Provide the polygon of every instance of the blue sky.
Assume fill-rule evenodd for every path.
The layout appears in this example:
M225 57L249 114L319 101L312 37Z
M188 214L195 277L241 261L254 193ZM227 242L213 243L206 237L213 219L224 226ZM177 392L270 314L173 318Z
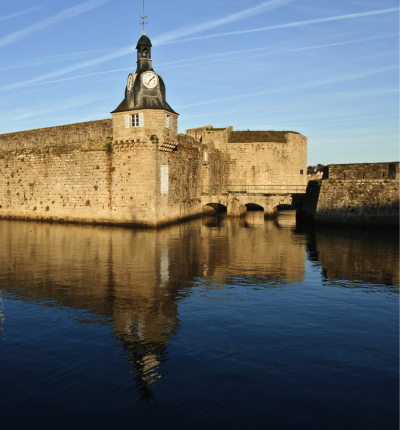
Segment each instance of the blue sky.
M167 101L180 114L178 131L210 124L217 128L231 125L238 130L295 130L308 137L308 164L392 161L399 160L399 0L338 0L334 2L315 0L249 0L245 2L234 0L178 0L164 1L146 0L147 23L146 32L153 42L153 66L155 71L163 76L167 90ZM60 1L13 0L0 6L0 133L24 130L107 118L123 99L127 75L136 70L136 43L141 34L140 18L143 0L70 0Z

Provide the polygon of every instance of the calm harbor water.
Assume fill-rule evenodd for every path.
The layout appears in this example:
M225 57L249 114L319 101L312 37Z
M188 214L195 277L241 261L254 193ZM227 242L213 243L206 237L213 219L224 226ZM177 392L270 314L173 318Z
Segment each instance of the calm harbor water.
M244 219L228 219L223 216L206 217L156 231L119 228L9 221L0 221L0 425L1 429L238 429L397 429L399 416L399 248L397 232L339 228L334 229L297 227L291 213L281 213L276 220L264 220L260 212L252 212Z

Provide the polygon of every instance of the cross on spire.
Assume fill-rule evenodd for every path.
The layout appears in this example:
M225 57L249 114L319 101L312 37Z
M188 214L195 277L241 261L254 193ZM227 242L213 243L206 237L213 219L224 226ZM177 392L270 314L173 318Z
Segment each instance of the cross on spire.
M145 25L149 24L144 20L148 17L145 15L144 8L144 0L143 1L143 16L141 16L142 21L141 25L143 25L143 35L145 35Z

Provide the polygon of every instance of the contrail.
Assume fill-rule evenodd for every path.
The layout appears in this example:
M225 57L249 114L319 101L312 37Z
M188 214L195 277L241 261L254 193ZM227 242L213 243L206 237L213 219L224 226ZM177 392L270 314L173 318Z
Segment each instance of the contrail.
M182 42L209 38L233 35L257 32L277 29L295 27L303 26L312 24L316 24L333 21L348 19L358 18L377 15L399 11L398 7L394 8L390 8L377 10L373 11L349 14L336 16L303 21L299 21L295 22L282 24L254 29L236 31L195 37L186 39L178 40L171 40L158 42L156 43L160 45L170 43Z
M167 70L173 68L188 67L204 63L204 62L190 62L198 60L208 60L205 63L209 64L211 59L215 59L212 62L226 61L237 58L237 54L253 53L260 57L269 55L282 54L292 52L324 48L373 40L398 36L398 34L385 35L373 37L363 38L347 41L321 45L309 46L284 50L277 50L275 51L264 48L258 48L247 50L230 51L223 53L212 54L165 63L161 63L157 65L161 70ZM75 70L101 63L120 56L122 51L118 51L92 60L87 60L78 64L28 80L13 84L6 85L0 88L1 91L23 87L55 83L73 80L91 76L113 73L123 71L132 70L132 67L89 73L71 77L48 81L43 81L43 79L47 79L65 74ZM125 48L122 55L133 52L133 47ZM240 57L243 58L251 58L255 56ZM233 58L227 58L231 55L235 55Z
M133 46L121 49L113 53L104 55L93 59L86 60L82 62L51 72L45 74L35 78L27 80L12 84L5 85L0 87L0 91L8 90L31 85L37 82L56 77L60 76L64 74L69 73L82 68L92 66L112 59L117 58L132 52L136 49L134 44Z
M248 93L241 95L222 98L178 106L177 108L181 109L196 106L211 104L218 102L220 102L260 95L285 91L289 91L301 89L304 89L332 84L365 78L373 75L394 70L398 70L399 66L394 66L384 67L367 70L356 73L352 73L342 76L337 76L333 78L328 78L317 80L313 80L312 82L292 87L285 87L281 89L271 89L252 93Z
M2 17L0 17L0 21L10 19L16 17L42 9L43 9L44 6L38 6L18 12L14 14Z
M260 5L246 9L240 12L235 13L220 19L216 19L182 28L171 32L166 33L153 40L154 45L162 45L181 37L209 30L213 28L249 17L287 4L295 0L272 0L260 4Z
M45 19L35 24L29 26L21 30L19 30L11 34L0 39L0 48L17 42L47 27L54 25L63 20L71 18L94 8L98 7L112 0L90 0L78 5L64 10L58 14L51 17Z

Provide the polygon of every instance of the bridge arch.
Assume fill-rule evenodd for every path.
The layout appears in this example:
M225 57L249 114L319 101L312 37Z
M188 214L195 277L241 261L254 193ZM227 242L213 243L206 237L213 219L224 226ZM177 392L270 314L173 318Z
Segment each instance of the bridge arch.
M245 204L245 205L248 212L253 211L263 211L264 213L265 208L262 206L258 204L254 203L249 203Z
M213 213L217 212L219 213L223 212L227 212L227 206L224 205L220 203L205 203L207 204L203 205L203 213Z

